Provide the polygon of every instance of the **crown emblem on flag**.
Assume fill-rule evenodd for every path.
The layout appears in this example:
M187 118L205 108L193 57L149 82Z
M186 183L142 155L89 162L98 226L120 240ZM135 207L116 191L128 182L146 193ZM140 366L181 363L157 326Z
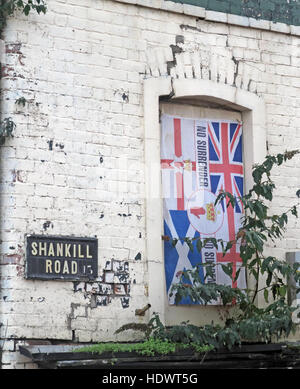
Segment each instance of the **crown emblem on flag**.
M214 204L213 203L209 203L207 204L206 205L206 216L207 220L211 221L215 221L216 219L216 212L214 206Z
M184 160L184 169L187 171L192 171L192 162L189 160Z

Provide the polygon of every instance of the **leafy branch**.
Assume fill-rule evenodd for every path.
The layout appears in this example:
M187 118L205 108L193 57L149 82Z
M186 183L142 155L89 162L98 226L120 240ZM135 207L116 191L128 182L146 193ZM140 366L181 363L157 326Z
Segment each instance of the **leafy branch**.
M295 309L286 305L283 298L271 304L266 310L255 307L251 315L242 317L238 320L227 319L225 326L216 325L213 323L205 325L201 327L185 322L169 327L165 327L160 320L159 316L155 312L149 323L153 329L151 335L154 339L158 339L163 342L171 342L182 343L188 346L203 348L206 347L208 351L212 349L219 349L225 347L229 349L235 346L241 345L243 341L248 341L271 342L274 337L278 340L284 333L287 337L293 329L292 323L290 319L292 313Z
M0 31L5 26L7 17L11 16L17 10L21 11L27 16L30 12L32 10L36 11L38 14L43 13L45 14L47 10L47 6L44 0L25 0L27 1L21 0L0 0Z
M11 137L13 137L13 130L15 129L16 125L12 120L11 118L6 118L2 121L4 122L0 122L0 145L3 145L5 142L6 138Z
M231 329L238 332L242 339L252 338L245 329L251 330L264 339L268 339L274 334L289 333L294 326L291 317L293 309L285 303L287 292L287 279L293 277L296 283L300 282L299 262L292 265L272 256L265 256L264 251L265 245L270 241L283 238L290 216L298 217L297 206L295 205L279 215L269 213L269 202L273 200L273 192L276 187L271 178L272 169L293 158L300 150L293 150L280 154L267 156L262 164L258 164L253 167L252 174L254 184L247 194L241 197L237 197L228 192L222 191L218 194L215 205L221 202L227 207L243 206L244 214L241 227L232 241L213 238L189 238L185 237L173 239L164 236L163 240L169 240L173 247L177 246L178 241L185 242L192 251L195 245L199 253L208 243L219 251L228 256L228 264L209 262L199 264L191 270L186 270L178 273L179 282L172 285L171 294L175 294L175 303L177 304L184 298L189 297L193 303L207 304L220 299L224 306L233 303L239 308L239 314L233 318ZM226 285L218 285L212 282L205 282L215 271L215 266L221 266L223 271L235 282L239 278L242 267L254 280L254 288L241 289ZM233 275L233 266L230 260L230 250L234 245L238 245L242 262L240 268ZM264 298L268 306L262 309L257 308L255 301L259 293L263 293ZM200 276L201 265L205 274L203 282ZM265 276L264 286L260 285L261 276ZM254 331L256 325L260 327L260 334ZM273 303L268 302L271 296L273 299Z

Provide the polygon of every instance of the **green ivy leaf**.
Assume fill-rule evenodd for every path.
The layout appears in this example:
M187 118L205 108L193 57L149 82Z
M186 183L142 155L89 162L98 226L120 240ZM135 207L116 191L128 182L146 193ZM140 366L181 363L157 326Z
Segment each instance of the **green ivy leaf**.
M201 239L198 239L196 243L196 247L199 253L201 252L203 245L202 247L202 243Z
M284 160L284 156L282 154L278 154L277 157L277 164L280 165L282 164Z
M266 281L266 285L269 287L270 286L273 275L273 273L272 272L268 272L268 276Z
M172 247L174 248L176 245L178 241L177 237L176 239L175 237L172 241Z
M261 274L263 274L268 268L270 264L274 259L274 258L270 256L268 257L263 259L262 263L261 264Z
M296 216L297 217L298 217L297 208L296 206L293 206L291 210L292 215Z
M29 13L31 9L31 8L29 4L27 4L23 9L24 14L25 14L27 17Z
M222 264L221 265L222 269L226 275L228 275L232 280L232 263L230 263L226 265Z
M258 280L259 275L257 271L258 270L252 269L251 269L251 272L254 276L256 280L257 282Z
M269 293L267 289L265 289L264 292L264 298L267 303L269 302L268 299Z
M262 168L259 166L258 166L253 170L252 175L255 183L258 184L261 180L263 172Z
M232 241L228 241L230 242L227 242L226 246L225 251L226 252L232 248L234 243Z
M285 285L281 286L279 288L279 293L281 297L285 297L286 293L287 290Z
M194 248L190 238L186 237L184 238L184 242L186 242L190 250L193 252Z
M233 282L236 282L240 274L240 272L242 268L240 267L236 272L236 274L234 278L233 277Z

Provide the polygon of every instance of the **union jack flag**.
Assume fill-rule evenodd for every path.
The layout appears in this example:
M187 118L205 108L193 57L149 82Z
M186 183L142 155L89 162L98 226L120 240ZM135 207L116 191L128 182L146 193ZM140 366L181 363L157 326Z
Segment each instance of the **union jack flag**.
M233 240L241 225L243 210L241 203L237 204L234 209L230 206L226 207L223 202L215 207L214 202L220 191L224 190L238 197L243 196L242 124L237 122L224 120L196 119L190 119L172 116L163 114L161 118L162 130L161 153L162 182L164 205L164 234L173 238L202 238L213 237L227 241ZM179 239L174 249L170 241L164 241L164 248L165 270L167 292L169 296L171 285L179 281L176 275L179 271L191 269L200 262L204 263L209 260L218 263L232 263L233 278L241 265L238 245L234 245L224 257L221 248L205 247L200 254L196 248L196 240L193 241L194 250L190 250L188 244ZM242 268L238 281L232 281L223 271L221 266L216 266L216 274L214 279L207 278L205 282L215 282L221 284L228 284L232 283L232 287L245 287L245 275ZM200 277L204 283L204 269L200 266ZM181 300L181 304L191 304L190 300ZM174 304L174 296L169 298L169 303Z

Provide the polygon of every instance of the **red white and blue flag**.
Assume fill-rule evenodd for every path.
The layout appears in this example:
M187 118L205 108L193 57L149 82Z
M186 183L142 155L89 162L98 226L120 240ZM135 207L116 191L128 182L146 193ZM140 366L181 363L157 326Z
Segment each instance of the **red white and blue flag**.
M242 127L241 123L226 120L192 119L183 118L164 114L161 118L162 131L161 144L161 163L164 210L164 234L172 238L164 243L164 251L166 284L168 296L170 292L171 285L180 281L176 274L180 271L192 269L199 263L232 263L233 277L241 266L241 261L238 245L234 244L224 257L220 246L217 250L210 242L199 252L196 247L196 240L193 241L194 250L190 250L188 244L179 239L174 249L170 240L187 237L204 239L208 237L222 239L226 242L234 240L241 225L241 219L243 215L243 209L240 203L233 207L227 207L224 201L214 206L215 200L221 190L231 193L237 197L241 197L243 193ZM237 281L233 281L223 271L221 266L216 266L215 276L206 278L206 282L212 282L220 284L232 284L233 287L245 288L245 274L242 268ZM205 267L200 267L200 276L204 283ZM191 304L190 299L181 300L181 304ZM169 304L174 304L174 296L169 296ZM213 304L220 304L219 300Z

